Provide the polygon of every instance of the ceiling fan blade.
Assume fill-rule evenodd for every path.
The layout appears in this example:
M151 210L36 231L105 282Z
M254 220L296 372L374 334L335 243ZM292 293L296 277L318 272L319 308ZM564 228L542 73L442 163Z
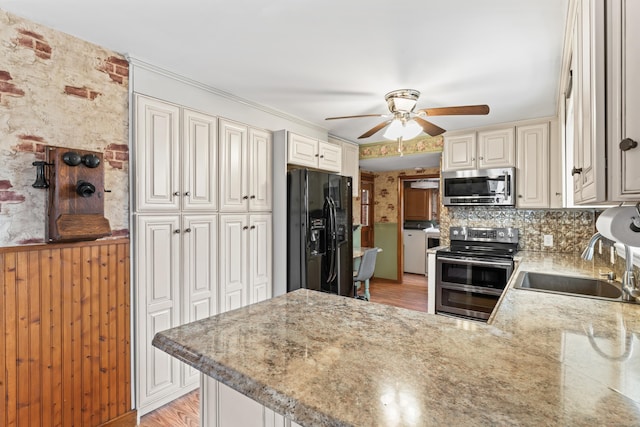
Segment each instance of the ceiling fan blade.
M445 107L424 109L418 110L425 112L427 116L459 115L484 115L488 114L490 110L488 105L472 105L468 106L463 106Z
M333 117L325 118L325 120L345 119L352 118L371 117L384 117L387 115L385 114L368 114L364 115L359 115L345 116Z
M445 129L441 128L438 126L434 124L419 117L414 117L413 120L414 120L421 126L425 133L426 133L431 136L436 136L441 134L445 132Z
M377 125L371 129L360 136L357 138L360 139L367 138L371 136L389 124L393 120L388 120L386 121L381 123Z

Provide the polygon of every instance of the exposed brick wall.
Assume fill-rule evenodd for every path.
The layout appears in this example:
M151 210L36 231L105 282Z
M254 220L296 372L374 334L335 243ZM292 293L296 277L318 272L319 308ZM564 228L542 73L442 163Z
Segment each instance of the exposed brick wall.
M44 242L48 190L32 188L37 169L31 165L35 160L44 160L47 146L57 146L103 152L105 156L105 187L113 191L105 194L105 214L116 236L128 236L129 223L128 98L128 62L117 53L0 10L0 247Z
M109 163L111 167L118 169L122 169L124 165L129 159L128 146L124 144L109 144L106 148L104 156L105 160Z
M9 180L0 180L0 212L2 212L3 205L11 203L23 203L25 200L25 196L13 190L12 191L13 186Z
M107 73L113 82L124 85L128 85L129 66L128 62L121 58L115 56L111 56L103 61L98 68L98 70Z
M2 101L2 97L7 95L17 97L21 97L25 95L25 92L14 84L9 82L13 79L10 73L7 71L0 70L0 102Z
M66 85L64 88L64 92L65 94L87 99L94 100L102 93L90 89L86 87L75 87Z
M52 54L52 48L42 35L26 29L19 29L17 37L14 40L18 45L32 50L35 52L36 56L42 59L50 59Z
M18 135L19 144L11 148L18 152L30 153L34 153L37 160L45 160L45 153L46 143L44 138L38 136L32 135Z

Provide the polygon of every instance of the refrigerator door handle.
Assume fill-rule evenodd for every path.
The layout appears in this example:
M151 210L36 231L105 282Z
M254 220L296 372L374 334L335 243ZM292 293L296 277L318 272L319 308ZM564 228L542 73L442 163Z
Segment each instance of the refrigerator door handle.
M337 252L337 241L338 237L337 232L337 217L336 206L334 200L330 197L330 202L332 218L331 230L332 236L331 242L332 246L332 272L331 281L335 280L337 276L336 268L338 255Z
M328 196L326 199L328 221L327 228L327 254L329 266L327 277L327 282L329 283L333 281L336 275L335 272L335 261L336 257L335 250L335 221L333 200Z

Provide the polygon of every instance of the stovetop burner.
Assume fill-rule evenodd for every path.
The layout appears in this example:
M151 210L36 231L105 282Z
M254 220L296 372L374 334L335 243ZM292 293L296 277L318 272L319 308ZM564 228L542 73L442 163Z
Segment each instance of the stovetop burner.
M465 256L476 256L499 257L512 258L517 250L519 233L517 228L491 228L469 227L450 227L450 246L449 250L443 250L442 253L457 254Z

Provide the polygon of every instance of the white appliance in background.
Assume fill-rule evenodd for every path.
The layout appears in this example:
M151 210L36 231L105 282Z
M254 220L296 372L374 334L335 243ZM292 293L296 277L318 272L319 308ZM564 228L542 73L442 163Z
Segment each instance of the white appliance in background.
M423 228L409 229L403 229L404 265L403 271L407 273L422 274L426 274L426 261L425 257L426 247L426 235L423 230Z

